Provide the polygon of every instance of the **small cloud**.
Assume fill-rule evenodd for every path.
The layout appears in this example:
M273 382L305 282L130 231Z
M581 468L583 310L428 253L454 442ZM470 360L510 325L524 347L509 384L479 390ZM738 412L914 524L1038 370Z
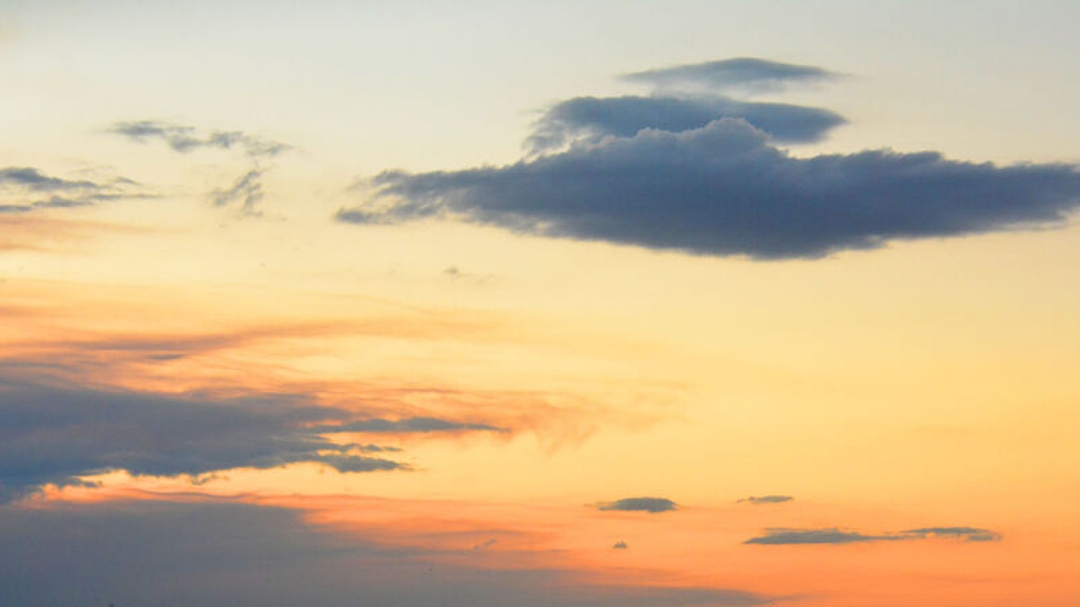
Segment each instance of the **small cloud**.
M928 528L913 529L900 532L903 535L918 539L935 538L945 538L962 539L966 541L979 542L999 541L1003 538L1000 534L990 530L970 527L930 527Z
M488 548L492 546L498 542L498 539L493 538L472 546L472 550L483 550Z
M679 507L674 502L666 498L648 497L636 497L621 499L616 501L599 503L597 506L599 510L606 511L642 511L652 513L660 513L675 510Z
M752 496L743 499L737 500L737 503L749 503L755 505L759 505L781 503L793 501L795 497L783 495L768 495L764 496Z
M842 544L890 541L904 541L938 539L958 539L973 542L1001 541L1002 536L990 530L970 527L933 527L908 530L902 532L871 535L853 531L842 530L835 528L813 529L771 528L765 529L765 535L744 541L744 544L779 545L824 544Z
M843 531L834 528L822 529L802 529L768 528L764 536L752 538L742 543L747 544L781 545L804 544L843 544L884 540L893 538L882 536L870 536L855 532Z
M612 546L612 549L619 550L624 550L628 549L628 544L624 541L619 541Z
M667 88L682 88L724 90L736 88L752 91L775 91L796 83L808 84L839 79L839 74L814 66L785 63L756 58L742 57L635 72L622 76L622 80Z
M443 270L442 274L451 280L457 282L467 282L476 285L484 285L494 280L494 275L490 274L477 274L463 271L457 266L449 266Z
M256 168L249 171L238 179L230 188L222 190L216 190L209 195L211 202L216 207L223 207L235 202L240 202L241 215L252 216L262 215L256 208L258 204L264 197L261 179L265 171Z

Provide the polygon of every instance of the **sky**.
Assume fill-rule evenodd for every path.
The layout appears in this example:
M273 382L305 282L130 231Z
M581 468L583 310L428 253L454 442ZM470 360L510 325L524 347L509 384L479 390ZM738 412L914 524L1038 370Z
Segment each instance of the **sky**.
M1072 606L1080 603L1080 383L1080 120L1079 4L1071 2L637 1L553 2L112 2L0 0L0 594L13 605L115 607L542 607L923 607Z

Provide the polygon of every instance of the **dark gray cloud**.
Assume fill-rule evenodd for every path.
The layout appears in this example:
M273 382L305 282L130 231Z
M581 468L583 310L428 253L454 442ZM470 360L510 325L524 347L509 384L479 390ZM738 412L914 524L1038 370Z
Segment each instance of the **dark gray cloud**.
M777 62L756 58L732 58L721 60L642 71L623 75L624 80L661 87L689 87L722 90L737 88L756 90L777 90L788 84L821 82L836 79L840 75L818 67Z
M737 503L749 503L755 505L759 505L781 503L793 501L795 497L783 495L768 495L764 496L750 496L750 497L738 500Z
M239 148L252 158L268 158L276 156L289 149L288 145L239 131L201 130L196 127L155 120L121 121L110 126L107 132L125 137L133 141L142 142L160 140L177 152L186 153L204 148L230 149Z
M412 174L400 171L383 172L373 180L379 194L369 205L337 212L338 221L366 224L389 224L434 217L446 217L544 236L610 242L712 255L742 255L757 259L818 258L843 249L872 249L898 239L940 237L1063 224L1067 213L1080 205L1080 170L1066 164L1026 164L1003 167L949 160L934 152L900 154L886 150L799 158L769 144L767 135L742 120L724 118L699 129L677 133L649 129L627 138L611 137L559 153L506 166Z
M669 588L610 583L595 585L582 580L579 572L552 569L490 570L437 560L438 554L389 546L353 533L339 533L305 526L296 512L285 509L219 502L116 502L27 509L0 506L0 570L5 604L41 607L66 607L75 605L245 607L339 607L346 605L417 607L436 604L446 607L583 607L681 607L762 605L776 598L726 588ZM452 554L459 562L477 553Z
M679 507L671 500L665 498L649 497L635 497L633 498L626 498L610 502L602 502L597 505L598 509L604 511L640 511L652 513L660 513L675 510Z
M560 102L547 110L537 123L533 133L526 141L526 146L533 154L562 149L570 143L585 141L597 142L605 136L632 137L645 129L656 129L669 132L680 132L697 129L722 118L741 118L767 134L773 141L785 143L804 143L818 141L830 130L846 122L842 117L828 110L780 103L763 103L740 101L723 97L624 96L611 98L579 97Z
M350 415L332 408L314 406L301 397L276 394L226 398L198 394L179 396L88 388L79 386L35 384L22 377L0 377L0 503L18 498L49 484L61 486L80 483L79 477L121 469L135 475L171 476L207 474L240 467L269 468L304 462L321 463L346 473L409 469L409 465L363 454L372 451L370 446L334 444L319 433L316 425L332 420L347 420Z
M132 189L138 183L122 177L96 181L85 179L67 179L49 175L34 167L7 167L0 170L0 190L9 199L0 205L0 214L10 214L25 213L41 209L64 209L93 206L102 202L127 199L150 198L149 194Z
M897 533L870 535L852 531L847 531L834 528L810 529L769 528L764 535L746 540L743 544L782 545L821 544L842 544L872 542L922 540L936 538L946 538L977 542L1000 541L1002 535L989 530L970 527L934 527L908 530Z
M612 547L612 549L620 550L624 550L628 549L628 544L624 541L620 541L615 543Z
M368 419L333 425L323 425L318 427L319 431L325 433L342 433L346 432L365 433L425 433L475 431L505 432L505 429L481 423L476 423L452 421L431 417L410 417L396 420L377 418Z

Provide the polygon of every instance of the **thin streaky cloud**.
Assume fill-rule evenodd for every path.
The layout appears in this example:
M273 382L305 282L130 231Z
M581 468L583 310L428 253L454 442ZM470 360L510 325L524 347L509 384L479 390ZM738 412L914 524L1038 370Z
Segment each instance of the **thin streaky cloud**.
M907 541L937 539L951 539L972 542L996 542L1002 539L1001 534L987 529L968 527L933 527L929 528L907 530L896 533L871 534L834 528L808 529L778 528L767 528L764 535L745 540L743 544L776 545L846 544L859 543Z
M721 90L740 88L755 90L778 90L791 84L824 82L837 79L841 75L816 66L792 64L749 57L740 57L629 73L622 76L623 80L661 87L694 87Z

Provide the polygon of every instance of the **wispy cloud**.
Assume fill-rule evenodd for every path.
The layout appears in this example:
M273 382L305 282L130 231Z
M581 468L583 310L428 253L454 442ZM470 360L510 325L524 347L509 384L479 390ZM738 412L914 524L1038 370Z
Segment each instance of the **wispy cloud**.
M765 535L746 540L743 544L780 545L823 544L842 544L891 541L923 540L937 538L956 539L973 542L1001 541L1001 535L990 530L970 527L933 527L883 534L865 534L860 532L843 530L835 528L811 529L771 528L765 530Z
M204 148L229 149L240 148L249 156L255 158L267 158L276 156L290 148L286 144L239 131L228 131L216 130L204 131L191 126L153 120L115 122L106 132L125 137L136 142L161 141L177 152L186 153Z
M423 433L477 431L494 432L505 432L505 429L487 424L453 421L431 417L411 417L394 420L378 418L360 420L342 424L317 426L319 431L325 433Z
M0 214L20 214L42 209L64 209L94 206L98 203L126 199L148 198L152 195L139 190L135 181L121 177L97 180L81 179L68 179L47 174L34 167L7 167L0 170L0 194L4 195L5 201L0 204Z
M203 149L242 150L251 161L251 168L230 186L212 191L209 195L210 202L217 207L226 207L239 203L239 211L242 216L256 217L263 215L257 208L264 197L263 179L270 168L264 163L291 149L286 144L240 131L204 130L191 126L153 120L139 120L113 123L106 131L140 143L155 141L164 142L173 150L184 154Z
M666 498L650 497L636 497L632 498L626 498L609 502L602 502L597 505L598 509L604 511L638 511L652 513L661 513L676 510L678 507L676 503L671 500Z
M371 181L376 195L360 207L339 209L336 219L350 224L393 224L428 218L441 218L502 227L520 233L589 241L600 241L718 256L736 255L759 259L819 258L838 251L877 248L896 240L960 236L995 231L1064 225L1068 213L1080 206L1080 168L1070 164L1021 164L1006 166L947 159L937 152L900 153L885 149L848 154L796 156L776 145L781 141L814 141L844 120L825 109L737 101L714 95L710 97L664 97L575 98L555 105L541 118L526 144L536 155L505 166L419 173L386 170ZM728 79L740 82L785 81L783 68L749 64L746 75L731 76L732 65L721 62L656 72L655 78L697 78L706 83Z
M764 496L752 496L743 499L737 500L737 503L749 503L753 505L760 505L781 503L793 501L795 497L783 495L768 495Z

